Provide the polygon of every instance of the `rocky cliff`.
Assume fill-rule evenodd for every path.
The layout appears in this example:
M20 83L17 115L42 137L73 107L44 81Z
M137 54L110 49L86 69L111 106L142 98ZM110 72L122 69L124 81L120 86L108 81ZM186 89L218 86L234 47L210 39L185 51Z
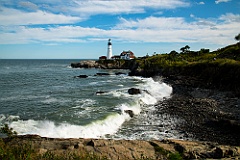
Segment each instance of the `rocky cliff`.
M25 152L19 152L19 154L25 153L28 145L33 153L28 155L28 159L33 159L37 158L46 159L65 159L73 159L77 157L82 157L82 159L119 159L123 160L138 159L204 159L236 158L240 158L240 146L234 146L220 145L212 143L206 142L201 142L174 140L164 140L160 141L154 140L150 141L132 140L122 140L100 139L60 139L46 138L35 135L27 135L25 136L20 136L9 138L4 138L2 142L0 142L5 144L5 148L11 147L13 149L21 149L25 148ZM4 159L4 149L0 147L0 157Z

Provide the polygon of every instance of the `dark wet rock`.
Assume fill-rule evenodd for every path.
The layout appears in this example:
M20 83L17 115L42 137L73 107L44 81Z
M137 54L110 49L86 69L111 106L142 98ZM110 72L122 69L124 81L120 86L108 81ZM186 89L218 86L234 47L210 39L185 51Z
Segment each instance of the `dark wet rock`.
M115 75L125 75L125 73L121 72L116 72Z
M213 158L220 159L224 157L224 153L222 149L218 147L216 147L216 150L215 148Z
M98 91L97 90L96 95L100 95L106 93L105 91Z
M134 88L130 88L128 91L128 93L132 95L141 94L141 93L140 89Z
M108 73L96 73L97 76L107 76L111 74Z
M132 118L134 116L134 112L131 110L124 110L125 113L130 114L128 115Z
M87 78L89 76L85 75L78 75L80 76L75 76L75 78Z

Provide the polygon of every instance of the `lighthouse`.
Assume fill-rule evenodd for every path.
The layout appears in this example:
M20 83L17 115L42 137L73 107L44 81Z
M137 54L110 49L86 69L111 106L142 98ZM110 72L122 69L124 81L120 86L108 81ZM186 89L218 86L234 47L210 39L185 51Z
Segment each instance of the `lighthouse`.
M111 59L112 57L112 46L111 39L109 39L108 42L108 46L107 55L107 59Z

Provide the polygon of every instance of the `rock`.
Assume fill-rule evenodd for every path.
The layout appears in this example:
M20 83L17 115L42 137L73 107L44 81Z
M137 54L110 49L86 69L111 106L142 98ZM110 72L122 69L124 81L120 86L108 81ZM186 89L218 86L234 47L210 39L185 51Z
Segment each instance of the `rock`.
M75 76L75 78L87 78L89 76L85 75L78 75L80 76Z
M238 146L219 145L214 143L208 142L187 141L170 139L162 140L163 141L155 140L146 141L140 140L123 140L101 139L70 139L62 139L31 136L18 136L14 137L0 139L1 144L7 148L11 148L12 146L22 148L22 146L31 144L31 151L33 151L37 154L44 154L50 151L53 155L62 156L62 159L68 159L73 154L78 157L79 156L83 157L83 159L88 157L90 153L96 157L96 159L103 159L99 157L104 157L104 159L127 159L131 160L140 159L169 159L169 155L175 155L178 151L180 154L182 159L211 159L215 158L232 159L236 159L240 158L240 147Z
M224 157L224 155L223 150L219 147L217 147L214 152L214 154L213 158L220 159Z
M98 91L97 90L96 95L104 94L106 92L102 91Z
M92 139L91 141L87 143L87 146L90 146L94 147L95 145Z
M130 114L128 115L132 118L134 115L133 111L131 110L124 110L125 113Z
M99 64L95 61L91 60L86 60L88 61L82 61L75 63L71 63L71 67L74 68L99 68Z
M132 88L128 90L128 93L132 95L141 94L141 93L140 89Z
M95 75L102 76L106 76L111 74L108 73L98 73Z
M121 72L116 72L115 75L125 75L125 73Z

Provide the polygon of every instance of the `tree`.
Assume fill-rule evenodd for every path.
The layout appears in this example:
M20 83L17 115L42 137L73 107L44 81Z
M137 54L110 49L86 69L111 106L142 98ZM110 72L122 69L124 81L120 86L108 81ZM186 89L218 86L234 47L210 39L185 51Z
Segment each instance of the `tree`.
M190 48L187 44L186 46L181 48L180 51L181 49L182 53L185 53L189 51Z
M179 53L174 50L169 53L171 56L175 56Z
M187 44L185 47L186 51L189 51L190 49L190 48Z
M240 32L236 37L235 35L235 39L238 41L240 41Z
M183 47L179 49L181 50L179 51L182 51L183 54L185 51L185 47Z

